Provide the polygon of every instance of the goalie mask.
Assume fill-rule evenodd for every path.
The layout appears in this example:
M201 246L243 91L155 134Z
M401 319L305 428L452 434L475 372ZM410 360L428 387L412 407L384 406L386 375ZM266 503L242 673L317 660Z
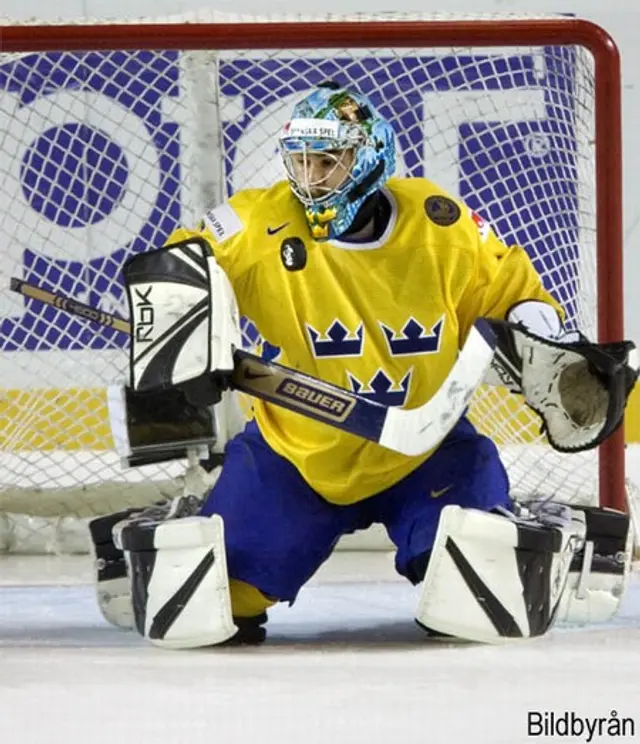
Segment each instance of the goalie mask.
M320 87L296 105L279 138L279 147L292 191L304 206L313 239L321 241L336 238L348 230L365 200L385 183L395 170L395 146L393 129L364 96L341 88Z

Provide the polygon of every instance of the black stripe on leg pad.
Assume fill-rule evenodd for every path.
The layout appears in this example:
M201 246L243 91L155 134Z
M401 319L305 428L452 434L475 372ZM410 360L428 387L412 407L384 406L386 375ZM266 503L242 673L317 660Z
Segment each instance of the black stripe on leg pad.
M206 554L188 578L178 590L157 613L152 621L148 636L153 639L163 639L173 624L180 615L200 585L215 562L214 552L212 548Z
M517 549L516 554L519 575L523 586L523 595L528 619L530 636L539 636L546 632L553 619L550 606L551 592L551 572L553 553L548 551L533 551ZM556 574L556 582L560 575ZM559 606L557 602L555 609Z
M446 550L451 557L457 569L481 608L487 616L500 636L513 638L524 637L515 619L503 605L475 571L453 539L449 536L446 541Z

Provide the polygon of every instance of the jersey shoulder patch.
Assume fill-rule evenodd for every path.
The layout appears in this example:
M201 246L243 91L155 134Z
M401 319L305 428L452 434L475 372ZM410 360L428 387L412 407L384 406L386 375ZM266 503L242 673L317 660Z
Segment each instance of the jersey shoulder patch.
M424 207L427 217L435 224L439 226L446 227L453 225L461 218L461 210L458 204L449 197L442 195L431 195L424 202Z
M223 242L232 237L242 230L244 226L240 217L233 207L229 204L222 204L206 212L203 218L204 227L208 229L215 238L217 242Z

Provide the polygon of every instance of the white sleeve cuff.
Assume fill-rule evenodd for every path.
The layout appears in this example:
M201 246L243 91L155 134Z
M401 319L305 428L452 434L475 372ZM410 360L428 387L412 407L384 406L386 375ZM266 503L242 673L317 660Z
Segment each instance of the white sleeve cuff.
M559 316L554 307L542 301L531 300L519 303L507 313L506 321L513 323L520 324L529 332L539 337L551 340L564 342L574 340L569 337L576 336L575 340L579 339L579 334L572 332L566 332L563 327Z

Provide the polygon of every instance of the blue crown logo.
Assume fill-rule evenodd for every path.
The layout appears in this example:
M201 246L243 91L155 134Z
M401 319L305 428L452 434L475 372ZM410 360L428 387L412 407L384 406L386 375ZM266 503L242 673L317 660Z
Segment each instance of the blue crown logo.
M419 322L412 317L406 322L399 334L391 328L378 321L385 337L391 356L398 356L436 353L439 351L445 317L443 315L428 332Z
M334 320L324 335L307 323L306 327L315 358L338 357L356 357L362 354L364 334L363 324L361 322L353 334L338 320Z
M261 355L264 360L269 361L277 361L280 356L282 351L281 348L271 344L268 341L264 340L262 344L262 351Z
M347 371L348 378L352 391L369 399L388 406L403 406L408 396L413 370L413 366L404 376L398 385L382 369L378 369L367 385L364 384L356 377L351 373Z

